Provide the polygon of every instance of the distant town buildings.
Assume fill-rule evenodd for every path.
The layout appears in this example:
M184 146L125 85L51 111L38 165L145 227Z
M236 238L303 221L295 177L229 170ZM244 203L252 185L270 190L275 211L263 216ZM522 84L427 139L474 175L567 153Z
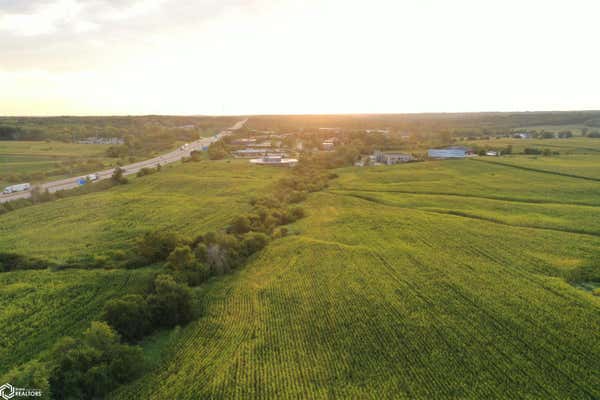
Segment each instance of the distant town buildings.
M231 142L232 145L247 145L252 144L256 142L256 138L240 138L232 141Z
M270 141L264 141L262 142L257 142L248 144L249 147L264 148L268 148L272 147L272 142Z
M321 127L320 126L319 131L326 132L338 133L341 132L341 128L329 127Z
M247 149L242 149L233 151L233 155L236 157L241 158L249 158L261 156L265 156L267 154L267 150L263 149L249 148L245 148Z
M256 165L280 166L294 167L298 162L298 160L293 158L286 158L282 155L277 155L271 154L265 156L261 158L253 159L250 160L250 163Z
M102 144L115 145L119 145L124 143L124 139L116 137L108 137L110 138L102 137L88 137L77 141L77 143L82 144Z
M331 151L334 149L335 145L335 138L330 138L332 139L328 139L322 142L321 147L323 150L327 151Z
M397 152L389 152L375 151L373 156L375 162L383 164L390 165L407 162L414 161L414 157L410 154Z
M448 148L438 149L428 149L428 156L431 158L438 158L442 159L447 158L463 158L474 155L474 152L470 149L465 147L457 146L446 147Z

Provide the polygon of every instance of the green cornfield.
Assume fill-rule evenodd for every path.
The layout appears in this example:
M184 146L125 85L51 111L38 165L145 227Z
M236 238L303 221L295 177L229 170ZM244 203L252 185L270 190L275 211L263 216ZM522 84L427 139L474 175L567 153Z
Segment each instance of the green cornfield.
M299 234L275 241L243 270L199 289L204 316L181 330L161 365L139 380L117 390L111 398L188 399L346 398L467 399L497 398L592 399L600 398L600 299L568 282L568 278L585 267L600 273L600 184L594 181L468 160L379 167L342 169L327 191L313 194L305 204L309 216L290 228Z

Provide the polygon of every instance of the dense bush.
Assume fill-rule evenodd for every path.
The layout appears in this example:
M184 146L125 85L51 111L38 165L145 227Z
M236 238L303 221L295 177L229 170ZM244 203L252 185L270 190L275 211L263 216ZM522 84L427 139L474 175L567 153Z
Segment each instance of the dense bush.
M537 148L525 148L524 150L524 154L537 155L543 154L542 153L543 151Z
M209 159L214 160L218 160L226 158L229 153L226 146L223 141L218 141L213 143L209 146L207 151Z
M149 231L137 242L137 254L138 254L149 263L166 260L167 258L176 247L185 243L184 239L175 233L163 230Z
M188 245L176 247L170 254L167 259L167 267L171 270L178 281L184 282L191 286L196 286L202 283L209 277L210 273L209 269L197 259L195 254Z
M147 300L154 325L162 327L171 327L184 324L190 321L193 316L192 309L191 294L189 288L185 285L178 284L171 275L162 274L157 276L154 282L154 292L147 296Z
M242 241L242 255L249 256L261 250L268 244L269 240L269 236L263 233L257 232L249 232L244 235Z
M140 295L125 295L125 296L108 301L105 305L102 318L105 321L118 332L125 341L132 342L140 339L152 329L150 311L147 301Z
M6 272L15 270L34 269L44 269L56 266L54 264L46 260L28 256L17 254L5 252L0 252L0 272Z
M115 184L124 184L129 183L127 179L124 175L124 171L121 167L116 167L113 172L111 179Z
M139 170L136 175L138 177L142 177L144 176L153 174L160 171L160 166L156 167L158 168L153 168L145 167Z
M49 384L52 397L56 399L88 399L101 398L113 389L117 385L133 380L143 372L144 361L141 348L120 344L119 336L110 326L102 322L92 322L90 327L79 340L69 337L62 338L56 345L51 355Z

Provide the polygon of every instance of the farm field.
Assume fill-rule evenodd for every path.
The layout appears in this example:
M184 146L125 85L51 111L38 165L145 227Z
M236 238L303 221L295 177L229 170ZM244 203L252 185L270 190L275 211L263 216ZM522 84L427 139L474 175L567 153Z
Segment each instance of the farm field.
M537 170L537 172L544 171L551 173L562 174L566 174L600 181L600 170L599 155L572 155L550 156L551 157L538 156L507 156L496 158L483 157L478 160L498 163L515 166L521 168L527 168Z
M0 273L0 306L2 310L0 314L0 377L12 368L39 357L52 347L58 339L66 335L76 335L89 326L90 320L98 317L106 301L127 291L141 290L147 286L152 272L151 267L137 270L68 270L56 272L45 270L19 271Z
M583 137L573 137L568 139L521 139L507 138L484 140L480 140L467 142L467 144L476 145L481 147L502 148L512 144L513 148L513 153L521 153L527 148L549 149L558 152L562 155L577 154L577 155L584 154L598 155L600 152L600 139Z
M86 160L92 159L109 164L113 164L114 160L106 157L105 153L109 145L91 145L55 142L33 141L0 141L0 163L3 167L0 171L0 186L3 187L11 183L8 178L12 175L29 175L43 173L61 168L61 163L65 161ZM60 178L59 174L56 178Z
M256 196L284 171L277 169L252 168L246 160L239 161L201 162L165 167L160 173L132 179L131 183L105 191L67 198L44 204L24 208L0 215L0 251L8 251L42 257L59 262L68 258L92 254L100 255L130 247L138 237L149 230L172 229L191 235L222 228L236 215L249 207L248 201L252 196Z
M600 397L600 299L567 283L565 279L584 268L599 272L600 240L597 221L600 217L600 186L597 182L467 160L419 163L389 167L341 169L327 191L313 194L304 205L310 215L290 228L299 233L273 242L244 269L197 290L202 294L204 316L181 330L167 357L150 374L114 392L112 398L186 399L205 398L401 398L412 399L499 398L594 399Z

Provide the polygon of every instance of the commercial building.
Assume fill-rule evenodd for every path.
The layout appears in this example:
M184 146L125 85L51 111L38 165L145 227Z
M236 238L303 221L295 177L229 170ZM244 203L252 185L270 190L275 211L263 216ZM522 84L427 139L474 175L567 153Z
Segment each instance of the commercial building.
M282 155L267 155L263 157L249 160L251 164L259 165L282 166L292 167L299 163L297 159L290 158L286 158Z
M414 157L411 154L394 152L389 152L375 151L374 156L374 161L383 164L390 165L407 162L414 161Z
M463 158L474 155L474 152L470 149L465 147L457 146L452 146L447 148L441 149L428 149L428 156L431 158Z

